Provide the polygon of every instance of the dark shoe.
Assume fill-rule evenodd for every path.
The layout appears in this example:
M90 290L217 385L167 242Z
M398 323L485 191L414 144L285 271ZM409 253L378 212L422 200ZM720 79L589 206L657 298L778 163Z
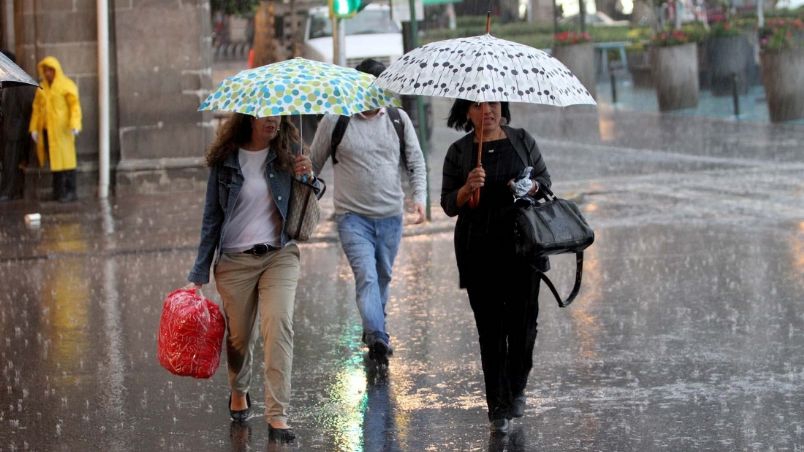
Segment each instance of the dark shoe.
M492 434L503 435L508 434L510 427L510 421L504 417L499 419L493 419L490 423L490 429Z
M247 392L246 396L247 402L247 408L244 410L231 410L231 400L232 398L230 393L228 405L231 419L235 422L242 423L247 421L249 417L251 404L250 396Z
M512 402L511 409L511 416L517 418L523 417L526 405L526 396L523 394L514 398Z
M389 348L383 341L378 340L369 346L369 359L373 360L380 364L388 364L388 352Z
M275 441L286 443L295 440L296 436L291 428L282 429L273 427L269 423L269 439Z
M394 350L393 346L389 343L387 345L386 343L387 351L387 356L389 357L393 356L394 352ZM368 345L367 335L365 331L362 334L361 338L361 342L364 344Z

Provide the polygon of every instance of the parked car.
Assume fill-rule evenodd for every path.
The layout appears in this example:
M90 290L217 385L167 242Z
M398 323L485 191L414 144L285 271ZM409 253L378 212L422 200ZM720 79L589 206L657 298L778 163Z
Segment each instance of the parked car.
M615 20L603 12L586 13L586 25L591 26L628 26L630 21L624 20ZM578 23L579 18L579 14L572 14L574 15L566 16L559 21L560 25L573 25Z
M354 67L367 58L372 58L388 66L404 54L402 27L400 23L391 19L391 9L388 5L370 4L352 18L344 20L345 26L345 58L347 67ZM303 46L303 56L308 59L333 63L333 48L332 27L328 7L314 7L309 10L306 22ZM306 142L310 143L317 126L317 119L313 116L304 116L303 136ZM415 103L412 99L403 99L404 108L416 126L417 123ZM430 100L425 100L425 115L428 127L428 138L432 133L432 119Z
M352 18L344 20L345 26L345 54L347 67L354 67L366 58L372 58L387 65L399 58L403 53L403 38L401 24L391 19L391 8L386 5L370 4ZM303 46L303 57L310 59L333 63L333 53L332 23L329 17L328 7L314 7L309 10L306 22Z

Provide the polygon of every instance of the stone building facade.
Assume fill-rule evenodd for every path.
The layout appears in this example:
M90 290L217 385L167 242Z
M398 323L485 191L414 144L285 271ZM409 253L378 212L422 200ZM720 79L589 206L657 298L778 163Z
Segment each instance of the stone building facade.
M211 88L211 26L209 0L109 0L111 143L111 188L115 193L148 192L194 188L205 184L206 172L202 162L204 151L211 141L214 128L211 114L198 112L196 108ZM79 180L79 193L89 197L96 193L99 163L98 126L98 83L97 0L1 0L2 45L16 53L19 65L32 74L36 75L36 63L49 54L59 59L65 72L78 85L83 112L83 130L77 140ZM35 198L48 194L50 176L47 169L29 165L26 174L26 197Z

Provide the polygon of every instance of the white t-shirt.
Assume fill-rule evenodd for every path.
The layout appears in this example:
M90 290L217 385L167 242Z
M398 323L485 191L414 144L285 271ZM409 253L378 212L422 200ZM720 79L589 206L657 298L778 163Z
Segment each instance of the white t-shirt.
M265 177L265 162L268 152L268 148L258 151L248 151L241 148L238 155L241 169L244 178L243 185L236 200L232 215L225 227L221 247L224 252L239 252L249 249L257 244L269 244L275 246L279 246L281 242L281 236L282 219L277 207L273 200L272 193Z

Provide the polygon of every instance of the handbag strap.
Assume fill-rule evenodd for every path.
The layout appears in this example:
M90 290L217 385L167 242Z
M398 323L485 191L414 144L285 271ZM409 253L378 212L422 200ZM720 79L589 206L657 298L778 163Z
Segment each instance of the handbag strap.
M551 280L547 276L545 273L540 273L540 278L543 280L554 296L560 308L566 307L570 305L577 295L580 289L582 279L583 261L583 251L580 252L576 252L576 267L575 282L572 291L566 300L562 300Z
M310 200L309 190L313 190L305 185L302 189L308 191L306 196L304 196L304 200L300 216L300 220L295 233L295 237L299 237L301 235L301 231L304 222L301 220L305 217Z

